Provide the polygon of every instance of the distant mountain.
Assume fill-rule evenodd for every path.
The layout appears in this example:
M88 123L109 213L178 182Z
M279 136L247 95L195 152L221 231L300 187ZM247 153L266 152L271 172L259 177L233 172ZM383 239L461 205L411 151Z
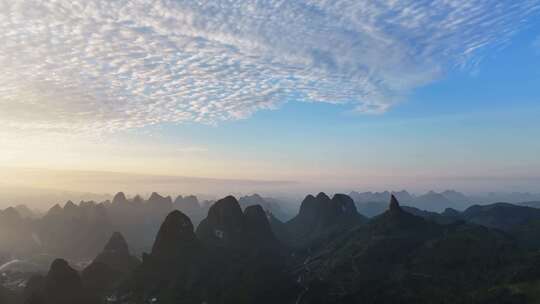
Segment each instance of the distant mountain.
M63 207L56 205L49 210L43 218L34 220L31 224L35 237L43 247L43 252L49 253L56 256L61 256L67 258L90 258L95 256L107 241L109 237L114 230L114 226L108 215L105 205L92 202L81 202L78 206L69 200Z
M464 209L466 206L467 208L470 203L472 203L471 199L462 193L454 190L447 190L443 192L440 194L450 201L456 204L462 204L461 208L459 209Z
M369 217L373 217L383 213L386 208L386 202L389 201L392 194L405 205L411 207L426 211L435 212L441 212L447 208L451 208L459 210L463 210L471 205L472 200L465 195L454 190L447 190L441 193L439 193L432 191L419 196L415 196L403 190L399 192L367 192L361 193L353 191L350 195L356 203L359 212Z
M459 207L456 207L457 204L451 201L441 193L437 193L433 191L427 193L419 196L415 199L413 204L411 204L412 206L422 210L440 212L447 208L459 209Z
M362 193L354 191L350 192L349 195L356 203L362 203L383 202L388 202L390 199L392 194L398 199L403 202L411 202L415 199L411 194L404 190L396 192L383 191L385 192L362 192Z
M202 206L199 201L197 197L193 195L187 196L180 196L175 199L174 204L174 209L179 210L188 216L189 216L195 226L197 226L200 222L206 215L208 208Z
M0 256L4 255L9 256L13 255L15 256L19 256L29 252L35 252L40 250L40 244L33 239L33 230L28 219L23 218L15 208L10 207L4 210L0 210Z
M294 217L291 215L282 208L281 204L278 200L271 198L264 198L257 194L252 194L254 195L244 196L238 199L238 201L242 209L244 209L250 206L256 205L260 205L265 211L270 213L274 216L281 221L286 221Z
M38 213L37 213L33 211L25 205L24 204L20 204L20 205L15 206L15 208L22 218L34 218L38 217Z

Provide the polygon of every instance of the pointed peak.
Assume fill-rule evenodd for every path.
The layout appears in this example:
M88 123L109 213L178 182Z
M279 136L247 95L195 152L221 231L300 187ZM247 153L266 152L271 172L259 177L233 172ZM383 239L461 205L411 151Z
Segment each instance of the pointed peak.
M196 241L193 225L189 217L180 211L174 210L168 214L160 228L153 246L152 251L152 256L167 256L172 257L182 250L186 244Z
M113 204L116 204L123 203L127 202L127 199L124 193L122 192L118 192L114 197L112 201Z
M231 202L233 201L237 201L235 197L231 195L229 195L224 198L218 201L227 201Z
M266 214L262 206L258 205L252 205L245 208L244 213L247 217L257 217L262 218L260 217L266 218Z
M391 196L389 208L390 211L401 211L401 208L398 201L394 195L392 194Z
M58 204L56 204L48 210L47 215L51 215L58 214L62 213L62 207Z
M50 269L50 271L61 271L70 267L67 261L63 259L55 259L52 263Z
M69 281L74 278L78 280L78 275L76 271L70 266L66 260L62 259L57 259L52 262L50 269L48 273L48 277L58 281L59 280L65 281Z
M70 200L68 200L64 206L64 209L72 209L78 207Z
M133 203L138 204L142 204L144 200L143 199L140 195L137 194L134 198L133 196L132 202L133 200Z
M119 253L124 253L129 254L128 244L122 234L118 232L114 232L113 234L107 243L103 251Z
M304 199L304 201L310 200L314 200L315 198L312 194L308 194Z
M0 209L0 214L3 214L5 217L14 219L12 218L20 219L21 217L20 213L16 209L12 207L8 207L2 212Z
M263 201L264 200L261 195L257 194L259 193L255 193L249 196L246 196L249 198L253 200L259 201Z
M320 200L330 200L330 199L326 193L322 192L320 192L317 196L316 198Z
M339 200L344 201L353 202L352 198L348 195L340 193L335 193L332 199L333 200Z
M156 192L152 192L148 200L149 201L153 201L160 202L166 199L166 198L162 196ZM172 202L172 199L171 200Z
M233 196L228 196L226 197L221 199L214 203L210 208L208 215L217 212L218 214L222 214L226 211L236 215L237 216L241 216L242 212L242 208L241 208L239 203L235 197ZM219 210L221 211L216 211Z

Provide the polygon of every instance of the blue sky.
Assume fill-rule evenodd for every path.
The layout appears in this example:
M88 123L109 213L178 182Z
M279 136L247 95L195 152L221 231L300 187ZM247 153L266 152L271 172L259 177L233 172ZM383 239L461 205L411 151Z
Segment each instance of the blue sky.
M530 29L513 38L503 49L485 50L486 56L474 69L454 69L435 82L417 89L392 109L382 114L368 114L356 113L346 106L307 103L294 99L278 109L258 112L248 119L213 126L197 124L176 125L157 130L168 140L188 138L197 146L242 159L284 163L290 166L318 167L335 173L329 175L330 180L341 173L346 177L359 178L364 184L363 171L368 171L367 176L377 175L388 176L395 174L404 178L413 178L417 175L432 177L446 188L446 183L463 184L455 181L462 177L468 184L471 178L484 182L483 191L491 186L494 190L515 191L534 190L540 176L540 141L536 139L540 133L540 56L534 42L540 33L534 25ZM446 176L456 179L445 183Z
M540 191L540 140L540 0L503 3L494 0L462 1L425 0L375 1L201 1L154 1L151 6L143 0L118 2L23 0L15 2L0 1L0 61L3 71L0 80L5 85L0 90L0 143L5 147L0 154L0 165L65 170L90 170L226 178L299 181L333 189L411 189L456 188L471 191Z

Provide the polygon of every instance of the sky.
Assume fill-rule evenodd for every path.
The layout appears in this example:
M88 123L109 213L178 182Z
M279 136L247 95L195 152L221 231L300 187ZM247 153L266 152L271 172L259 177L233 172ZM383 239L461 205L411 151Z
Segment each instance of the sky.
M540 0L505 1L483 0L392 0L374 1L356 0L240 1L121 0L117 1L81 0L0 0L0 169L1 183L82 191L109 191L118 186L133 192L140 190L140 175L149 189L166 177L169 189L190 178L204 182L205 187L182 184L184 191L204 192L206 188L218 187L221 192L266 190L285 191L410 189L414 191L441 190L451 188L469 192L490 191L540 191ZM125 177L123 182L110 182L112 173Z

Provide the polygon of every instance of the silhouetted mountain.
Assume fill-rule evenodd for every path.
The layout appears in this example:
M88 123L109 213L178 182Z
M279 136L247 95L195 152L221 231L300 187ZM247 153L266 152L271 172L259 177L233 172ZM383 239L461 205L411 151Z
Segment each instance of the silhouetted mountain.
M285 224L290 238L283 241L293 246L300 247L308 245L315 240L328 237L333 234L337 233L363 223L367 220L358 213L353 201L349 196L342 194L336 194L331 200L326 194L321 192L315 197L311 195L306 196L301 205L300 210L298 215Z
M451 215L449 211L449 213L440 213L432 212L421 210L417 208L406 206L402 206L402 209L408 213L412 214L437 223L440 224L450 224L455 222L461 219L460 213L456 211L458 215ZM445 210L454 210L449 208L448 208Z
M418 208L422 210L440 212L449 207L456 209L460 208L455 206L457 205L441 194L433 191L427 193L419 196L414 200L414 207Z
M72 304L76 303L87 304L99 303L91 297L83 287L81 280L76 270L70 267L66 261L61 259L58 259L53 262L47 275L43 280L38 278L34 280L33 284L27 286L27 289L33 289L27 291L28 297L26 301L27 304ZM39 284L42 286L35 286Z
M219 200L211 206L208 212L208 216L200 223L197 229L197 236L204 242L213 246L220 246L230 248L243 248L247 245L246 230L246 225L244 215L237 200L233 196L229 196L220 200Z
M209 279L212 261L208 260L204 249L200 241L196 238L191 221L186 215L176 209L168 215L160 228L150 254L144 255L142 265L135 271L129 291L134 293L134 300L144 302L154 299L160 303L201 303L208 299L206 287Z
M459 209L462 209L467 208L470 203L471 203L471 199L462 193L459 192L454 190L447 190L443 192L440 194L450 201L457 204L460 204L462 208Z
M128 294L133 292L135 300L144 301L155 298L160 303L269 303L275 303L280 293L271 293L291 286L285 271L285 260L281 258L281 248L272 232L266 214L261 206L249 206L243 213L235 197L229 196L218 201L211 206L207 216L200 224L195 235L190 219L179 211L174 211L168 215L157 236L151 254L144 255L142 264L136 271L127 290Z
M477 205L473 206L465 210L461 215L463 219L469 222L492 228L497 228L503 230L509 230L515 227L526 223L532 220L540 220L540 210L535 208L521 206L505 203L494 203L496 204L484 205L483 206Z
M271 198L264 198L257 194L253 194L253 195L241 197L238 201L242 209L244 209L250 206L256 205L260 205L266 212L272 213L275 217L281 221L289 220L293 216L285 212L281 206L279 201Z
M525 202L522 202L517 205L523 206L535 208L540 209L540 201L529 201Z
M205 217L208 210L207 208L203 208L200 204L196 196L191 195L189 196L179 196L175 199L174 204L174 209L181 211L188 216L189 216L195 226L197 226L200 222Z
M383 192L369 192L359 193L354 191L350 193L357 206L359 212L369 217L373 217L383 213L386 209L386 202L390 200L390 195L392 194L405 205L411 207L426 211L435 212L442 212L444 209L449 208L463 210L469 206L472 200L465 195L454 190L447 190L441 193L438 193L431 191L425 194L416 197L410 194L406 191L395 192L391 193L387 191Z
M112 204L119 205L128 204L128 201L124 193L123 192L119 192L113 197Z
M244 198L245 209L232 195L219 200L212 205L196 230L189 216L173 208L203 210L195 197L178 197L175 202L154 192L147 201L138 196L131 199L120 193L112 201L99 204L91 201L54 206L42 219L22 218L15 207L0 211L0 228L43 244L45 251L82 258L97 247L104 248L80 275L63 260L56 260L46 277L35 276L26 283L25 293L15 294L23 275L0 276L0 286L7 278L11 291L0 290L0 295L25 299L26 303L94 303L103 302L119 304L160 303L256 304L293 303L313 304L326 303L519 303L534 302L540 275L540 209L503 203L471 207L462 212L449 208L440 213L401 205L395 195L390 195L386 210L369 220L361 215L351 197L339 193L330 198L324 193L306 196L296 217L284 224L261 205L252 203L267 200L257 195ZM139 242L150 237L154 240L149 254L144 253L142 263L132 256L122 233L113 233L120 226ZM426 204L432 204L444 195L432 192L424 196ZM459 193L447 191L446 195L458 197ZM160 220L160 215L168 209L169 213ZM99 239L107 232L107 240ZM10 252L1 254L10 259Z
M26 206L27 205L19 204L21 205L17 205L15 208L22 218L33 218L37 217L37 214Z
M30 224L31 223L29 219L24 219L15 208L10 207L4 210L0 210L0 254L6 254L15 255L15 256L39 250L40 246L32 237L33 230Z
M136 257L130 255L127 243L120 233L114 232L102 252L93 260L91 264L84 269L82 273L82 280L85 288L94 294L102 297L109 292L114 290L128 275L136 269L140 262Z
M34 220L32 224L35 230L34 234L40 241L44 251L55 256L60 256L68 258L91 258L97 254L110 236L113 230L113 224L109 218L106 208L103 204L97 204L93 202L82 202L78 206L69 200L62 209L58 204L51 208L43 218Z
M402 209L396 199L392 196L389 210L373 220L365 227L361 226L341 236L314 252L309 253L302 265L295 272L304 290L297 299L297 303L431 303L479 303L475 300L492 291L491 287L511 279L514 267L522 261L513 257L519 254L510 238L496 231L483 227L459 223L443 226L408 213ZM498 303L515 303L507 301L514 298L514 294L510 291L506 298L500 298Z
M277 246L277 239L272 230L269 222L266 213L260 205L255 205L247 207L244 211L244 215L248 237L249 240L260 244L257 246L266 247L270 247Z

